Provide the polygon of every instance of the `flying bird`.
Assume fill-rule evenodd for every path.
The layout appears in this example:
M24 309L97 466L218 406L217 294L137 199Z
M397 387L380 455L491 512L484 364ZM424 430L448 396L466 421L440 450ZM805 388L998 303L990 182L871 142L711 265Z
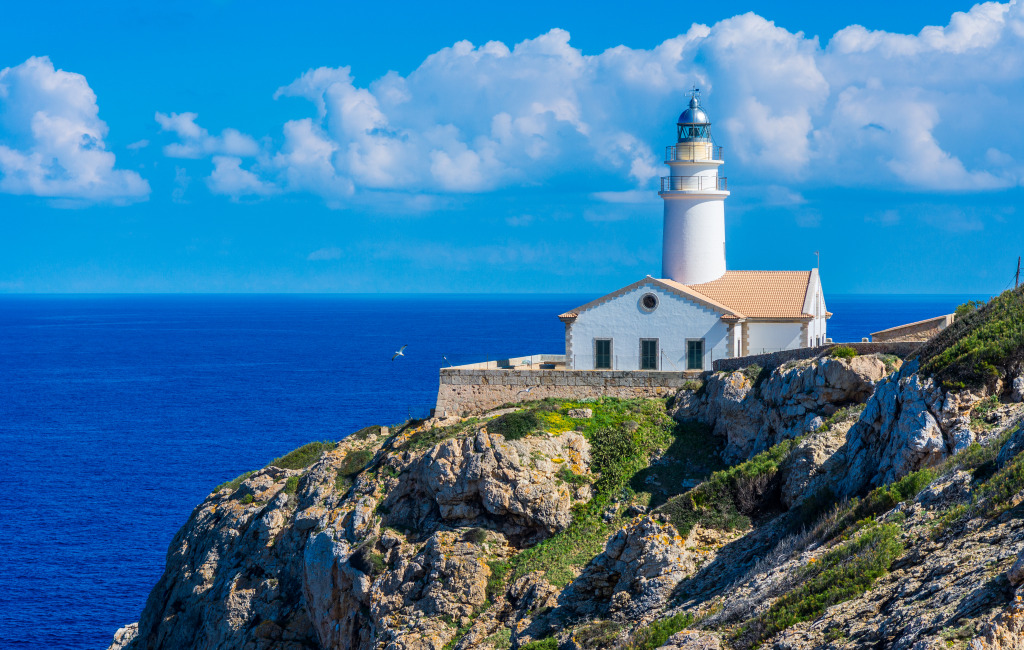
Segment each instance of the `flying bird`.
M404 356L404 351L407 347L407 345L403 345L399 350L395 352L391 360L394 361L397 357L402 356Z
M532 389L532 387L530 387L523 390L520 390L517 394L517 398L519 394L520 395L525 394L529 394Z

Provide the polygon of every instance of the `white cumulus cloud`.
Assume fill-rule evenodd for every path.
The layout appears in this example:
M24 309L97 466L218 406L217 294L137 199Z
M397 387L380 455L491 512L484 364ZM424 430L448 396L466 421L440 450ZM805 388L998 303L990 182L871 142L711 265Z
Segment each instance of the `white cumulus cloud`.
M56 69L48 57L33 57L19 65L0 70L0 192L45 197L64 200L60 205L100 202L125 203L147 199L150 189L148 183L137 172L115 168L115 155L106 149L107 124L99 118L97 98L83 75Z
M438 196L553 184L614 203L657 188L657 177L665 173L661 148L674 140L675 118L685 105L691 85L699 86L718 141L724 145L732 181L760 187L799 188L834 185L918 191L992 191L1024 183L1024 119L1018 108L1024 100L1024 3L983 3L952 15L947 26L923 26L917 34L895 34L852 25L824 41L788 31L751 12L710 25L695 25L647 50L620 46L590 55L571 45L569 33L559 28L516 44L459 42L429 55L407 76L392 72L361 87L348 67L310 69L274 95L309 100L311 114L280 125L279 146L260 152L254 139L229 129L214 137L196 124L195 113L157 114L162 126L182 140L168 148L168 155L259 157L246 171L234 164L230 173L246 172L245 183L210 182L211 188L237 198L240 186L252 194L304 192L320 195L333 207L391 197ZM214 174L228 174L223 157Z

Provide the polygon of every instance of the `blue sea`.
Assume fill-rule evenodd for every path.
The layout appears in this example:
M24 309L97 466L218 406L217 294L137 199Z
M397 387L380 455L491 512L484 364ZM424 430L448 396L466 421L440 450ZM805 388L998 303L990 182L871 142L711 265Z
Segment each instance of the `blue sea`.
M336 440L368 424L392 424L428 414L436 396L439 366L538 353L561 353L565 331L556 314L595 298L590 295L385 295L75 295L71 296L0 296L0 544L0 646L7 648L105 648L117 628L138 619L149 591L162 572L167 545L191 511L217 485L312 440ZM829 296L829 334L835 341L859 341L871 331L947 313L973 296ZM406 344L405 356L391 362L392 353Z

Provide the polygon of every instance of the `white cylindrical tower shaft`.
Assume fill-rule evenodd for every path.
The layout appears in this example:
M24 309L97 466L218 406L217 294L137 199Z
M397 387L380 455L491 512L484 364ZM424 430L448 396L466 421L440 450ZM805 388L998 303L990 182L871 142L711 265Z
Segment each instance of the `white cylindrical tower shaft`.
M721 148L714 145L710 133L710 121L699 104L699 94L695 91L688 107L680 116L677 125L678 142L666 149L666 163L670 168L670 176L662 177L660 196L664 199L663 261L662 276L684 284L698 284L720 278L726 271L725 248L724 201L728 194L725 177L719 177L719 168L722 163Z

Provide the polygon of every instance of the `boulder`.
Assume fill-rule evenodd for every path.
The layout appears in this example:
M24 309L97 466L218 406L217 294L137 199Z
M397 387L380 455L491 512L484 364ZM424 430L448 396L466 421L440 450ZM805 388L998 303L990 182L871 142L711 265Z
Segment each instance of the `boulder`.
M589 444L581 434L570 432L556 436L536 435L509 442L501 436L481 430L475 436L441 442L406 467L396 488L389 493L384 503L388 524L420 529L443 523L447 525L492 527L506 534L524 540L541 539L566 528L571 521L571 506L577 500L589 498L589 489L578 490L569 484L556 479L556 474L564 468L578 474L587 474L590 460Z
M576 419L588 419L593 417L593 410L590 408L576 408L568 410L568 417Z
M138 623L133 623L116 630L112 643L108 646L107 650L128 650L134 647L134 643L138 635Z
M619 620L633 620L662 606L678 583L696 570L694 555L686 548L686 542L671 524L660 523L645 515L614 534L608 541L604 551L593 559L559 597L559 605L580 614L607 613Z
M1012 389L1011 396L1013 401L1017 403L1024 402L1024 375L1014 378L1012 385Z

